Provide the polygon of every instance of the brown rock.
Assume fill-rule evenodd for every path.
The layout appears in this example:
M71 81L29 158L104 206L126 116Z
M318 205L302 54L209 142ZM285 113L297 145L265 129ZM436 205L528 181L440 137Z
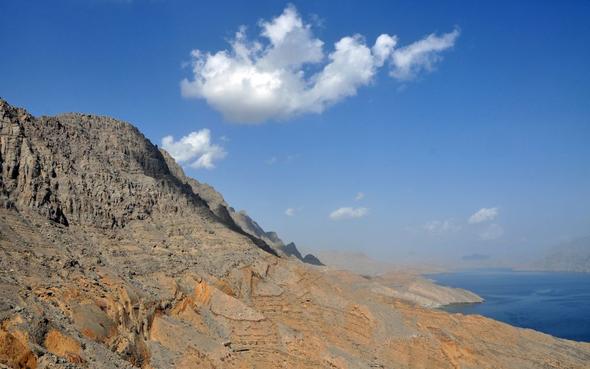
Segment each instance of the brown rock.
M66 359L72 363L84 363L82 356L82 349L79 342L72 338L56 330L52 329L48 333L45 339L44 345L48 351L58 356Z

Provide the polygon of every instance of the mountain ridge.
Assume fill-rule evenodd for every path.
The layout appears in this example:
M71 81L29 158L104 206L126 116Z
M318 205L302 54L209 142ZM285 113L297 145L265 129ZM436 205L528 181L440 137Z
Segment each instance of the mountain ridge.
M294 256L301 261L316 265L324 265L314 256L309 254L307 259L301 255L297 249L296 245L292 242L287 245L283 242L276 232L273 231L267 232L254 220L244 211L240 211L236 212L233 207L227 204L222 195L212 186L192 178L186 176L181 166L176 163L171 155L161 147L160 151L171 169L172 168L176 176L191 187L194 192L203 198L213 213L250 235L262 241L272 249L277 255L280 254L284 256Z

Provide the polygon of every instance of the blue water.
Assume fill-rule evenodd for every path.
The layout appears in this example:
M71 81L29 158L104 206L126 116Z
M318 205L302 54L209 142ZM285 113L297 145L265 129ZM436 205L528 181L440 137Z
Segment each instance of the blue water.
M590 274L577 273L518 272L510 271L472 271L436 274L428 276L439 284L467 289L483 297L486 301L480 304L464 304L447 306L443 310L468 314L478 314L511 324L515 326L533 329L559 337L580 341L590 342Z

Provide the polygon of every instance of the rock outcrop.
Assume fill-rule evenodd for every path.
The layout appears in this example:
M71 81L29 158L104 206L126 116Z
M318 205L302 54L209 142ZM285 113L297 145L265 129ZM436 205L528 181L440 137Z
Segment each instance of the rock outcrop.
M76 114L37 118L0 100L0 314L0 367L19 368L382 368L586 368L590 358L590 344L557 339L534 331L515 328L483 317L455 315L429 309L395 295L395 289L380 280L369 279L347 272L315 267L281 256L271 245L245 231L225 213L222 199L200 188L133 126L110 118Z

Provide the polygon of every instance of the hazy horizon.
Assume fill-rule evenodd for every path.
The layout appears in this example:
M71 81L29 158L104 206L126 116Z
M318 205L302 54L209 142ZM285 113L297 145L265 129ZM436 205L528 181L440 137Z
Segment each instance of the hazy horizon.
M461 262L463 257L519 264L537 259L550 247L590 235L590 73L587 65L590 58L590 3L460 2L429 2L420 7L412 2L305 2L212 3L204 12L197 3L185 1L60 0L53 2L4 1L0 7L0 33L7 52L0 59L0 97L39 116L73 111L113 116L133 123L154 143L168 150L180 162L188 175L215 187L234 208L243 209L267 231L276 231L285 242L295 242L302 250L360 251L382 262Z

